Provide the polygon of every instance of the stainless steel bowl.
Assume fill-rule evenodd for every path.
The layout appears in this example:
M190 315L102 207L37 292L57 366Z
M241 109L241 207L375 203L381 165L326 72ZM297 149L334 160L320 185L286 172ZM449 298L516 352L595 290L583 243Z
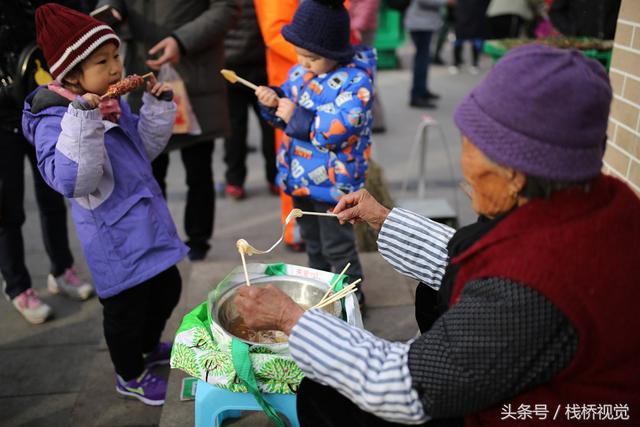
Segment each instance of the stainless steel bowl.
M288 295L298 304L304 308L309 308L317 304L322 298L329 287L329 283L325 283L313 279L290 276L270 276L257 279L251 280L251 286L259 286L264 287L270 284L279 288ZM245 286L245 281L243 280L236 283L231 283L222 288L212 303L212 319L226 331L230 335L250 344L259 344L267 347L272 344L258 343L244 339L233 334L229 330L229 326L240 317L233 300L237 291L241 286ZM340 301L323 308L324 310L336 316L340 316L342 308Z

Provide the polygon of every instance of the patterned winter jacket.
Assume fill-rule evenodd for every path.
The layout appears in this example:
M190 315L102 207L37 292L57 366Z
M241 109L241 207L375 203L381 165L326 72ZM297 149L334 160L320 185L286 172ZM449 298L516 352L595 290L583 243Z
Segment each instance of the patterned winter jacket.
M358 190L364 185L365 176L370 149L373 95L373 81L376 63L375 52L371 49L356 46L357 52L352 61L328 73L315 76L298 64L290 70L287 81L280 88L274 88L281 97L285 96L296 102L297 106L288 125L275 116L275 108L262 107L263 116L274 126L284 128L285 134L277 156L278 174L277 181L283 191L295 197L309 197L317 201L334 204L345 194Z

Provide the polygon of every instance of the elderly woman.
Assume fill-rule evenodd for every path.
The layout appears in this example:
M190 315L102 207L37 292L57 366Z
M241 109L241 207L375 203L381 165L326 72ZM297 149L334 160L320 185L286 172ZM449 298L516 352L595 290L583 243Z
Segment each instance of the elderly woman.
M235 300L248 325L259 328L278 328L288 333L292 356L306 375L297 396L301 425L380 425L433 423L448 425L464 421L467 426L520 425L556 417L553 425L573 425L571 408L593 405L591 419L602 425L617 415L609 410L617 404L629 423L640 424L640 373L637 305L640 298L640 201L624 183L601 173L611 93L609 81L603 66L577 52L531 45L513 50L498 63L482 83L467 96L455 112L455 121L463 136L461 166L479 221L457 231L403 209L386 210L364 191L346 195L334 209L342 222L365 221L379 232L378 243L381 254L398 271L439 290L442 304L440 317L416 339L407 343L389 342L351 326L319 310L304 311L276 288L245 287Z

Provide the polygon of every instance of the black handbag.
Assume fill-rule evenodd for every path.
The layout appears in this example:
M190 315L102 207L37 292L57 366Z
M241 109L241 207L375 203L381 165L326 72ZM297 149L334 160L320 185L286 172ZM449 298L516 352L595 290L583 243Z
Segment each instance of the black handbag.
M388 8L403 12L407 9L411 2L411 0L386 0L386 4Z
M21 109L23 102L27 95L40 85L49 83L52 79L47 67L43 54L35 42L30 42L21 50L17 60L14 64L8 63L9 69L3 66L0 82L0 95L2 99L2 105L8 105L12 103Z

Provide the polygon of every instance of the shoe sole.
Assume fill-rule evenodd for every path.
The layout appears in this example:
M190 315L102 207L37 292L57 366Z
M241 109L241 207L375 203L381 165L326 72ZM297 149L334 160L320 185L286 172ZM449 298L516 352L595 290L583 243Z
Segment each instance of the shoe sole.
M51 316L51 312L49 311L44 317L40 318L30 318L23 314L25 313L20 312L23 317L28 323L36 325L45 323L47 319Z
M29 317L26 315L16 307L11 299L6 292L6 281L3 281L3 293L6 300L12 303L16 309L23 317L28 323L36 325L44 323L48 319L52 316L53 312L51 309L42 317Z
M138 394L119 389L116 385L116 391L120 394L126 396L133 397L137 399L150 406L159 406L163 405L165 401L164 399L160 401L156 401L148 399Z
M63 294L68 297L72 299L80 301L84 301L90 298L93 292L89 292L83 295L75 295L62 291L59 287L52 275L48 275L47 280L47 288L50 293L55 295L59 294Z

